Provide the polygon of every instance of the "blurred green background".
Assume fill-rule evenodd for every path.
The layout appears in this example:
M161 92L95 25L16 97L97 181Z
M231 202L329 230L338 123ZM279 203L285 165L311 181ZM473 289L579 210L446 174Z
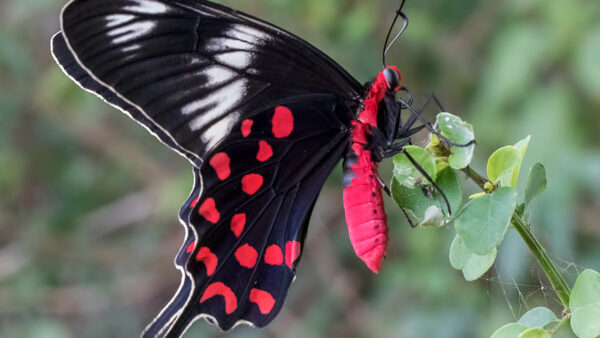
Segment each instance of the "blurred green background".
M58 14L65 0L0 1L0 337L136 337L177 288L179 275L171 262L184 236L175 214L192 186L192 174L187 161L167 149L134 122L73 84L51 60L48 40L58 29ZM396 64L403 72L403 83L420 97L433 90L449 110L474 124L478 143L474 167L482 173L490 151L531 134L532 139L522 172L523 177L534 162L543 162L548 170L549 190L532 204L534 229L570 282L582 268L600 268L600 2L594 0L409 0L404 9L412 23L388 56L388 64ZM391 243L381 274L373 275L355 256L347 238L342 206L341 170L336 170L323 190L314 212L303 259L282 312L264 331L241 326L225 334L201 320L185 337L485 337L535 306L546 305L560 313L561 307L529 252L513 230L509 231L494 268L481 280L468 283L449 265L447 254L454 232L451 227L436 229L411 229L390 199L388 203ZM323 50L364 83L380 71L382 43L400 0L231 0L223 2L291 30ZM382 174L389 179L390 163L383 163ZM566 329L560 336L571 337Z

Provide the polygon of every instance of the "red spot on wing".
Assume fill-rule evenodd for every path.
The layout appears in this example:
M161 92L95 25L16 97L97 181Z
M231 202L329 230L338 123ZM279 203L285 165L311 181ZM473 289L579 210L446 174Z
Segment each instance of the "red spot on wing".
M232 217L231 224L231 229L233 233L234 233L236 237L239 237L243 231L244 228L246 223L246 214L244 213L238 213L240 214L236 214Z
M251 246L247 244L244 244L235 251L235 256L241 266L248 268L252 268L255 266L258 256L257 251Z
M195 242L191 242L188 246L186 250L186 253L190 253L193 252L193 251L195 247Z
M276 138L283 138L288 136L292 133L294 126L294 119L291 110L286 107L280 106L275 108L275 112L272 121L272 132Z
M214 282L207 287L204 292L200 300L200 304L216 295L220 295L224 297L225 305L225 310L226 314L231 314L236 310L237 306L237 298L230 288L221 282Z
M259 149L256 157L258 161L263 162L268 160L273 155L273 151L271 146L265 141L261 140L260 142L259 140Z
M281 265L283 262L283 254L281 249L278 245L274 244L273 244L266 249L265 253L264 260L266 264L275 265Z
M215 271L218 264L218 260L217 256L213 253L212 253L210 249L206 247L201 247L196 256L196 260L204 263L206 267L208 277L209 276L211 276Z
M268 292L260 289L253 288L250 293L249 298L250 301L257 304L260 312L264 315L269 314L273 308L276 302L272 295Z
M198 196L194 198L190 204L190 208L194 208L196 205L198 201L199 197L200 196Z
M220 180L224 180L229 177L231 172L230 167L230 158L225 152L221 152L214 155L208 163L212 166Z
M289 241L286 243L285 254L285 261L287 266L291 269L293 264L299 256L301 247L300 242L296 241Z
M253 124L253 120L251 120L247 119L243 121L241 126L241 130L243 137L247 137L251 132L251 129Z
M213 198L207 198L202 204L199 209L199 214L205 218L208 221L214 224L218 222L220 218L220 214L216 208L215 202Z
M242 189L246 194L251 195L252 195L258 191L262 185L264 181L263 177L261 175L257 174L246 174L242 179Z

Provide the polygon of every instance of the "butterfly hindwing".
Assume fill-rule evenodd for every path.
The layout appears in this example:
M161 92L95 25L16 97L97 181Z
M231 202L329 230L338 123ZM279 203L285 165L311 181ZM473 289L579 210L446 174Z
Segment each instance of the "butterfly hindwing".
M243 130L243 123L235 127L247 137L236 135L236 130L209 155L210 160L200 169L204 182L204 189L196 205L190 214L189 221L198 239L193 252L186 267L194 286L184 310L175 320L170 332L176 337L198 316L210 317L223 329L229 329L241 320L261 327L270 322L280 309L294 274L294 269L300 255L310 211L323 183L341 156L348 142L347 128L333 117L349 108L337 105L333 95L313 95L277 102L254 115L251 131ZM276 127L278 119L290 112L294 122L289 129ZM225 155L228 157L227 166L211 160ZM270 148L265 151L264 143Z
M189 196L180 208L178 216L180 221L184 227L185 231L185 239L176 256L174 262L177 267L184 267L188 260L194 248L195 240L194 234L189 225L189 219L192 211L198 202L198 200L203 189L203 179L200 173L200 170L194 167L193 169L194 183L193 189L191 191Z
M185 237L183 243L174 260L175 265L182 273L180 285L176 293L168 303L145 329L141 336L143 338L158 337L165 328L169 327L169 325L180 313L190 295L192 284L191 278L185 273L184 268L193 251L195 242L195 236L189 224L189 217L198 200L199 196L202 191L202 178L198 169L194 167L193 170L194 184L189 196L180 209L179 214L179 218L185 230Z
M141 335L141 338L148 338L163 337L166 331L165 331L179 315L184 307L189 297L192 287L192 280L184 274L179 288L176 293L170 301L144 330Z

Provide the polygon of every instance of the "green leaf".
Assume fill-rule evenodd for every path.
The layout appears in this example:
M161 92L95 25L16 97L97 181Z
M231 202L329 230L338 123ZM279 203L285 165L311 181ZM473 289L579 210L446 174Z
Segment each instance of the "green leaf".
M468 259L473 253L465 246L463 241L457 233L454 238L451 245L449 255L450 264L454 269L461 270L463 269L465 264Z
M572 312L571 319L571 326L575 334L581 338L592 338L600 335L600 273L589 269L582 272L577 279L571 293L569 306Z
M401 185L411 188L413 188L421 183L428 184L428 180L415 167L405 154L399 154L393 157L394 170L393 171L394 179L398 181ZM433 155L421 147L409 145L405 147L405 151L413 158L430 177L435 180L436 168L435 161Z
M436 173L439 173L445 169L449 167L449 164L445 161L437 159L436 160ZM433 136L435 136L434 134Z
M516 193L512 188L506 187L502 187L491 194L471 200L467 203L456 217L454 224L456 230L459 236L463 239L466 246L473 252L479 255L486 255L500 244L505 234L510 223L511 218L516 206Z
M510 323L503 326L493 333L491 337L489 338L512 338L519 337L520 334L525 331L529 329L528 327L522 324L518 323Z
M463 121L458 117L449 113L444 112L437 115L436 122L443 136L458 144L465 144L475 139L472 125ZM451 154L448 159L448 162L451 167L455 169L461 169L469 165L472 159L474 148L474 144L467 147L459 147L453 146L450 148Z
M459 178L454 170L447 166L445 169L437 173L436 183L438 186L444 193L451 207L451 213L457 214L462 203L463 193ZM433 196L437 199L437 205L448 214L447 206L440 193L436 190L433 190Z
M408 188L400 183L394 178L391 184L391 190L392 196L397 204L408 212L411 217L415 218L420 225L439 226L445 224L451 217L448 212L446 204L440 193L429 185L424 187L431 193L431 197L427 197L421 189L416 189ZM444 193L449 201L452 212L456 213L462 201L462 189L457 174L450 168L448 167L437 174L436 183ZM441 220L436 213L439 211L445 214ZM433 206L438 209L431 208Z
M506 146L497 150L489 157L487 165L487 175L491 182L495 184L500 181L502 186L509 186L512 179L513 171L519 164L521 160L521 151L514 146Z
M497 249L493 248L487 255L478 255L472 252L464 245L464 241L456 234L451 246L449 256L452 267L458 270L462 270L464 276L467 281L472 281L477 279L487 272L494 262L497 254Z
M545 307L537 307L530 310L521 317L518 322L529 327L534 328L543 328L547 325L558 320L555 314L549 309Z
M513 173L511 180L510 186L513 188L516 188L520 170L521 164L529 144L530 143L531 135L530 135L526 137L527 138L521 140L514 145L516 148L520 150L521 154L521 158L517 166L514 168Z
M545 167L540 163L538 162L531 168L529 173L525 190L525 206L527 206L534 198L542 193L546 189L547 183Z
M518 337L521 338L551 338L551 333L541 328L529 328L521 333Z

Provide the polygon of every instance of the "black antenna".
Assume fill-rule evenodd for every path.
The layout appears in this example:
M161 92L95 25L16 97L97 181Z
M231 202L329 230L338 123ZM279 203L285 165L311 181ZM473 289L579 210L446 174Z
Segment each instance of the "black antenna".
M386 61L385 57L390 48L401 35L404 31L408 25L408 19L402 11L402 9L406 1L407 0L403 0L399 8L396 12L396 15L393 21L387 34L386 39L384 44L383 55L383 67L386 68ZM388 45L388 42L394 27L399 16L404 20L402 29L400 31Z

